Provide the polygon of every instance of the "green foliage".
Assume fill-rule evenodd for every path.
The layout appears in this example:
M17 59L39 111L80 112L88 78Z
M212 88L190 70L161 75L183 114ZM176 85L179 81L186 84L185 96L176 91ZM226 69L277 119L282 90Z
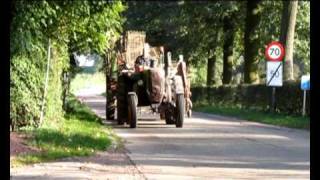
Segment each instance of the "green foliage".
M201 103L213 105L219 105L236 106L240 108L247 109L253 109L263 111L269 111L271 102L271 96L272 88L268 87L264 84L251 85L245 84L240 85L228 85L208 87L191 87L192 95L192 99L193 103L197 104ZM285 114L299 115L301 114L303 97L302 99L303 92L300 88L300 82L286 82L283 87L277 88L276 93L276 102L277 112ZM308 93L307 99L307 103L306 110L307 114L310 114L310 97Z
M62 91L62 75L63 71L77 72L77 69L70 65L69 57L71 52L95 52L99 54L103 54L107 48L111 47L114 41L121 34L123 19L120 13L126 9L119 0L110 2L106 1L55 1L42 0L38 1L13 1L12 10L12 17L10 27L10 49L11 65L10 70L11 74L10 95L11 100L10 105L10 121L18 126L29 125L39 121L40 112L42 99L44 91L45 74L47 63L47 55L48 39L51 38L52 55L50 64L49 81L45 107L45 119L49 121L57 121L61 119L63 114L61 97Z
M190 79L191 85L196 86L202 86L206 84L206 75L207 71L206 66L200 66L197 68L190 68L190 77L191 75Z
M43 74L41 70L40 71L34 63L30 63L29 59L23 56L16 56L11 59L10 74L11 74L10 79L10 118L13 125L20 126L25 125L29 123L35 124L40 116L41 99L43 92L43 86L42 88L43 80Z
M63 115L64 113L62 109L62 82L61 75L63 71L68 65L68 56L67 49L66 45L60 45L57 43L53 41L52 44L51 63L51 67L49 73L49 80L46 99L45 113L45 117L46 121L58 121L62 119L63 119Z
M105 79L105 74L101 72L92 74L84 73L78 73L75 77L71 82L71 93L75 93L80 90L82 89L89 88L100 87L104 88L106 80Z
M12 8L12 17L10 27L10 41L11 75L10 96L12 100L10 104L10 112L11 121L20 124L30 124L39 120L39 111L44 85L48 39L52 39L52 48L53 54L50 73L48 93L46 97L45 119L60 119L63 113L61 109L61 76L63 71L69 71L72 78L79 70L69 62L71 53L75 52L82 53L95 53L103 57L106 50L113 47L122 30L145 30L147 34L147 40L153 45L164 45L166 49L173 51L173 59L177 59L178 55L182 53L191 69L196 69L192 75L192 84L202 85L205 81L204 66L209 56L217 55L215 74L219 85L222 77L222 48L225 38L230 34L221 30L223 20L227 17L235 24L235 39L233 51L234 58L233 67L233 76L237 75L239 80L233 80L234 83L242 83L243 61L240 57L244 55L244 36L245 28L246 2L236 1L203 1L199 2L193 1L159 1L151 2L127 1L128 8L120 1L104 1L94 0L74 1L70 0L60 1L41 0L37 1L22 1L14 0ZM256 35L259 40L259 66L257 70L262 80L265 76L264 48L267 43L273 40L278 40L280 33L282 6L282 1L262 1L257 11L262 13ZM296 66L296 76L310 72L310 2L306 1L299 2L294 47L294 62ZM123 11L127 21L123 17Z
M194 110L207 113L216 114L230 116L240 118L246 120L263 123L293 128L306 129L310 129L310 119L307 117L295 116L280 114L276 114L263 112L255 110L246 109L242 109L238 107L232 106L210 105L211 106L205 105L201 105L203 106L196 106Z
M77 51L82 52L95 52L100 54L104 53L106 48L110 48L112 44L111 42L119 36L122 29L123 20L120 14L125 8L120 1L106 2L108 1L68 1L62 5L67 8L64 15L61 21L67 26L70 31L69 38L70 42L69 43L71 52ZM70 18L73 20L70 25Z
M299 1L298 8L296 24L295 28L294 51L294 62L297 66L294 71L296 78L299 78L302 74L306 74L310 72L310 1ZM261 60L259 63L260 68L259 69L260 76L263 77L265 76L265 58L264 51L267 44L272 41L279 41L280 36L281 20L282 11L283 5L282 1L262 1L260 7L262 12L261 21L260 21L257 35L259 36L260 42L259 47L261 47L259 51L259 57Z
M163 1L150 2L128 1L128 9L124 14L127 18L124 29L144 30L147 34L147 41L154 45L163 45L169 50L173 51L173 57L177 57L178 54L182 53L189 64L195 68L199 65L203 66L207 62L207 58L217 53L217 63L216 68L217 74L217 78L221 79L222 65L222 47L224 43L224 35L228 36L230 34L221 30L223 18L230 17L236 25L235 32L234 51L233 74L238 76L240 80L233 80L233 83L242 83L243 81L241 74L244 70L243 66L244 60L239 57L244 56L244 35L245 29L246 1L203 1L199 2L193 1L175 1L171 2ZM265 60L264 53L265 47L269 42L279 40L280 34L282 8L282 1L261 1L255 13L261 13L261 19L254 33L256 38L258 38L257 51L258 66L257 70L262 82L265 77ZM300 1L298 9L297 20L295 37L294 62L297 66L295 73L297 77L304 73L309 72L310 66L310 50L309 46L310 42L309 34L310 30L310 2L306 1Z
M299 70L302 72L297 75L307 74L310 73L310 1L299 1L298 3L298 7L297 18L295 35L294 48L294 62L299 65Z
M244 8L242 2L230 1L231 2L219 1L210 2L208 1L201 2L189 1L180 1L166 2L161 1L149 3L147 2L128 2L128 9L125 13L127 20L125 24L125 29L130 29L145 30L147 33L147 41L155 45L164 45L173 52L175 56L180 53L184 54L186 60L190 60L190 63L195 64L200 64L206 61L206 58L201 58L208 56L208 52L212 46L218 45L223 42L222 36L221 32L222 19L227 16L232 16L234 20L239 26L243 26L243 20L244 16L240 14ZM210 52L210 54L215 52Z

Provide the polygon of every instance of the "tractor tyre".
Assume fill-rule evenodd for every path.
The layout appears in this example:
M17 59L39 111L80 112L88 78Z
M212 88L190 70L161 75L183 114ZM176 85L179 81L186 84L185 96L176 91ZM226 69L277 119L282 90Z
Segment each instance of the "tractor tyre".
M130 128L136 128L137 124L137 104L135 94L129 94L128 97L128 118L130 126Z
M109 97L107 97L107 120L114 120L115 118L115 98Z
M176 119L176 127L179 128L183 127L184 117L184 110L185 108L184 101L185 103L184 96L183 94L177 94L176 97L176 113L175 111Z
M165 118L166 124L175 124L175 120L173 114L167 111L165 113Z
M117 91L117 120L119 125L123 125L127 120L128 115L127 100L127 89L124 77L123 76L119 76L118 78Z
M191 109L187 111L187 115L189 119L190 118L192 117L192 110Z

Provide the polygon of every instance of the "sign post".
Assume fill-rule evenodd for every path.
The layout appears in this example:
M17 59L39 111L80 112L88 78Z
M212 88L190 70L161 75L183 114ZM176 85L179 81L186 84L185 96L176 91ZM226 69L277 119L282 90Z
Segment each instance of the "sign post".
M306 90L304 90L303 97L303 105L302 116L305 116L305 112L306 100Z
M275 95L276 91L276 87L281 87L283 83L282 84L283 68L282 61L285 54L284 48L281 43L277 42L271 42L267 47L265 51L265 55L267 60L267 78L266 85L272 87L272 104L271 104L273 113L276 109L276 100Z
M305 116L306 99L306 91L309 90L310 90L310 75L303 75L301 79L301 88L304 92L303 93L303 102L302 115Z
M49 37L48 41L47 58L47 67L46 72L45 83L43 97L41 107L40 118L38 126L41 126L44 118L44 114L45 100L47 93L48 84L49 76L50 65L51 53L51 41Z

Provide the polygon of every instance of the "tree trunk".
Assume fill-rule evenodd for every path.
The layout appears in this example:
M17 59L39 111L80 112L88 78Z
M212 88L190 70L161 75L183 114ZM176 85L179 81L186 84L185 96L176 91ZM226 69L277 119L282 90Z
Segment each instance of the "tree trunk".
M217 28L215 32L212 36L213 39L210 39L209 43L208 52L208 56L207 73L207 85L208 87L213 85L217 83L215 79L216 77L215 78L216 71L216 67L217 53L216 53L218 45L217 47L218 42L219 44L219 39L221 31L220 27L218 30Z
M259 45L258 47L259 42L259 38L256 34L255 30L256 30L258 25L261 18L261 12L257 11L258 10L258 6L261 1L262 0L257 0L253 1L247 1L247 8L246 19L245 32L244 43L245 41L244 66L244 82L247 83L259 83L260 79L259 80L258 65L259 60L258 55Z
M289 1L288 10L288 19L287 17L288 23L282 22L286 24L287 28L286 38L285 47L284 69L284 80L294 80L293 63L293 56L294 36L296 20L296 17L298 5L298 1ZM285 17L284 22L286 19Z
M208 87L216 83L215 78L215 72L216 56L214 52L213 55L210 56L210 53L208 53L208 58L207 73L207 85ZM216 50L214 47L213 52Z
M290 1L282 1L283 8L282 10L281 27L280 41L284 46L286 43L286 39L288 27L288 23L289 19L288 21L289 16L288 9Z
M230 16L225 18L224 19L223 24L224 22L223 28L224 36L223 55L223 78L222 80L223 84L229 84L231 83L232 75L233 55L233 44L235 36L235 27L234 29L235 24L234 20L232 16L230 18Z

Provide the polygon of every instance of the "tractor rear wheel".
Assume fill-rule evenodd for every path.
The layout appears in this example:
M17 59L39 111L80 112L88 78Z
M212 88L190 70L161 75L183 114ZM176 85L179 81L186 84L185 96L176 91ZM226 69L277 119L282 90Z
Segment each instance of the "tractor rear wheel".
M135 94L129 94L128 97L128 119L130 124L130 128L136 128L137 124L137 104Z
M124 76L119 76L118 79L117 90L116 94L117 102L117 120L119 125L123 125L127 120L127 111L128 107L127 103L127 88Z
M115 97L114 99L111 95L111 98L108 93L107 95L108 96L107 99L107 120L114 120L115 118Z
M184 102L184 95L182 94L177 94L176 97L176 115L175 113L176 117L176 127L179 128L183 127L184 117L184 111L185 107Z

